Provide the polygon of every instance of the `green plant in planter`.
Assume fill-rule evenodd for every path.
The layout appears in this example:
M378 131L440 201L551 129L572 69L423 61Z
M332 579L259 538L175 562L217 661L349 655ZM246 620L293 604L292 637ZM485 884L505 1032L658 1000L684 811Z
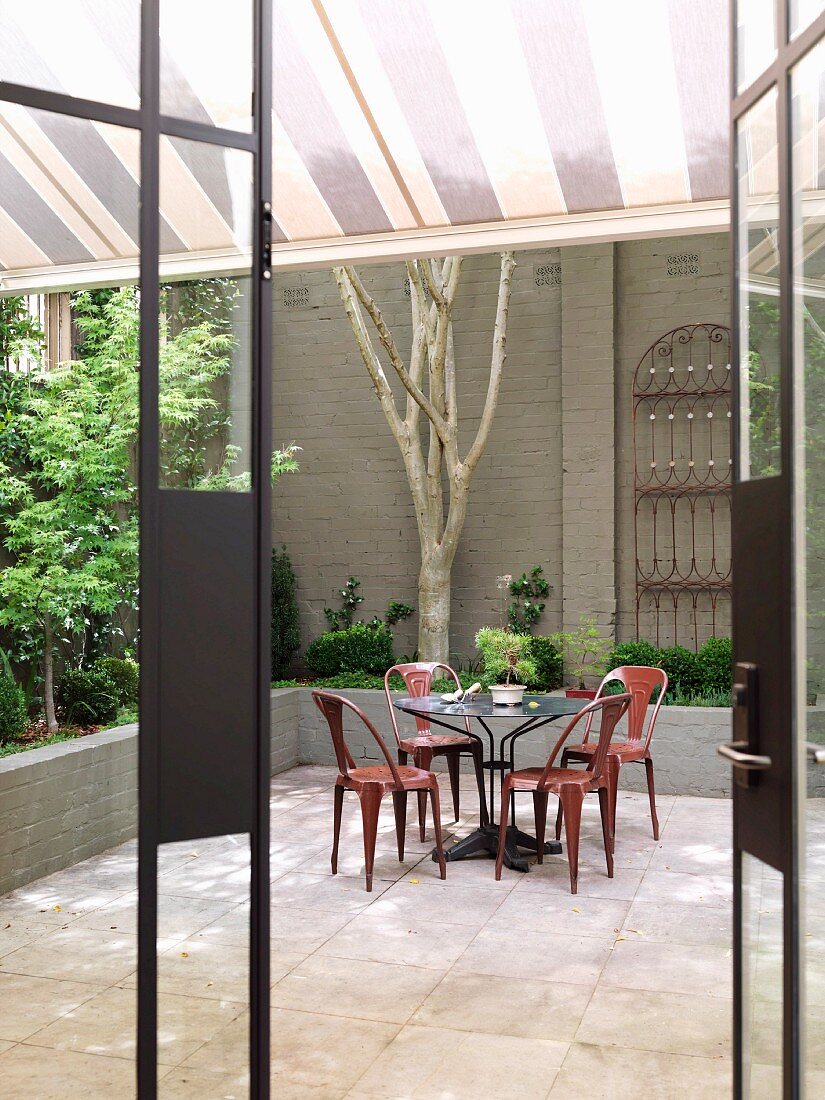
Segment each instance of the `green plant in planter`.
M484 672L481 678L482 685L486 689L492 685L502 682L508 685L512 682L525 685L531 681L535 681L537 672L535 662L528 656L530 641L529 636L497 628L483 628L476 634L476 644L481 652L484 660Z
M551 636L551 641L563 652L565 667L573 677L579 690L585 690L587 686L585 680L585 676L600 676L604 670L605 659L613 644L602 635L593 618L581 615L578 628L569 632L559 632Z
M538 565L532 568L529 575L525 572L518 578L509 582L509 592L514 598L508 607L508 624L512 633L531 634L533 628L545 609L545 598L549 595L550 585L543 576L543 567Z
M381 676L394 662L392 633L383 623L376 626L359 623L345 629L326 632L314 640L307 648L305 659L308 668L316 677L329 678L346 672L359 671Z
M666 672L669 682L669 691L673 694L699 694L703 689L702 671L698 656L695 652L680 645L674 645L660 650L658 665Z
M732 683L732 648L731 639L710 637L700 648L697 654L697 659L700 671L702 693L707 694L730 692Z
M98 660L91 666L94 671L104 673L113 683L117 691L117 702L119 707L133 707L137 705L139 689L139 666L135 661L126 658L104 657Z
M548 637L537 635L529 635L529 657L534 662L536 669L535 679L527 682L528 689L532 692L545 692L554 690L562 686L563 680L563 665L562 656L555 644Z
M329 624L330 631L339 631L351 627L353 623L353 617L358 605L365 599L357 592L361 581L351 576L347 581L345 586L336 593L341 597L342 607L338 610L324 607L324 614Z
M104 671L92 669L69 669L65 671L58 685L57 694L58 703L62 708L66 723L102 725L115 719L118 708L118 689L114 682Z

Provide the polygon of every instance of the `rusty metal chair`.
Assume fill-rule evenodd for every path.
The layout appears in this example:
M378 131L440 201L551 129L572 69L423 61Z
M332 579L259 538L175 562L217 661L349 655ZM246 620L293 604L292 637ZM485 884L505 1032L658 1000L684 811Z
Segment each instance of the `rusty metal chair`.
M611 738L616 725L631 704L631 694L624 693L594 701L580 711L568 724L557 741L544 768L528 768L508 773L503 780L499 833L499 843L495 869L496 881L501 878L507 829L509 803L512 791L529 791L533 793L538 863L543 863L548 795L553 794L559 798L559 806L564 818L571 888L571 893L577 894L579 838L582 808L585 794L598 792L608 877L613 878L613 849L610 831L611 812L610 795L610 780L607 767L607 756ZM553 767L556 757L567 739L582 720L586 718L588 729L595 713L600 715L599 735L585 769Z
M465 718L466 734L433 734L428 719L415 717L417 731L414 736L402 737L397 723L396 710L392 703L389 681L393 674L401 675L410 697L421 697L429 695L435 671L442 668L458 687L462 687L458 675L450 666L436 662L417 662L395 665L385 673L385 691L392 725L398 748L398 762L404 765L412 755L414 766L428 771L435 756L444 756L447 762L451 787L455 820L459 819L460 803L460 758L462 754L472 756L480 800L480 814L482 827L489 822L483 776L483 747L481 741L472 735L469 719ZM420 840L425 840L426 822L426 795L422 791L418 797Z
M391 792L394 804L398 857L403 863L406 820L407 792L413 790L431 796L440 878L447 878L441 826L438 781L433 773L419 768L395 764L382 737L360 708L342 696L316 689L311 695L328 723L339 770L334 792L334 838L331 859L332 875L337 874L339 840L344 790L354 791L359 797L363 820L366 891L372 891L375 848L380 804L386 794ZM345 707L354 712L367 728L378 745L386 761L386 765L357 766L348 748L343 728L343 711Z
M650 750L650 744L661 704L668 686L668 676L662 669L643 666L621 666L607 673L598 688L596 699L603 698L608 683L619 681L631 697L627 718L627 738L609 745L608 768L612 787L611 794L612 817L611 824L611 841L615 849L616 813L619 771L624 763L643 762L645 766L654 840L659 840L659 827L655 802L654 768ZM589 741L590 725L588 720L581 744L565 747L560 765L565 768L569 761L589 761L597 746ZM657 686L661 689L645 731L647 709ZM560 807L556 822L556 839L560 838L562 813Z

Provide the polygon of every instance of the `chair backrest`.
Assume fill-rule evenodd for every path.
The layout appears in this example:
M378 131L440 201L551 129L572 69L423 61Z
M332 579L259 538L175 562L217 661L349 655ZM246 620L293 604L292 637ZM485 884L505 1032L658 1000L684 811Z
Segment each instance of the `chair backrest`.
M595 699L602 698L609 683L618 681L632 697L627 716L627 743L640 745L643 740L645 750L649 747L657 717L668 685L668 678L663 669L645 666L621 666L607 673L601 681ZM648 706L657 687L661 688L645 732L645 725ZM590 730L590 720L586 727L584 740L587 741Z
M595 714L600 716L600 724L597 748L588 761L586 770L592 772L594 779L602 775L609 749L611 739L616 726L630 706L633 697L629 692L594 700L575 715L565 728L554 747L539 781L539 789L543 789L546 785L549 773L559 752L576 727L584 720L589 727Z
M345 706L354 712L367 728L380 748L392 775L397 790L403 789L397 768L381 735L359 707L343 696L320 690L313 690L312 696L316 704L326 719L330 730L339 771L344 777L357 767L348 747L343 727L343 711Z
M450 666L436 662L416 662L395 665L388 670L384 677L385 692L392 725L396 740L400 745L401 737L396 716L396 709L393 705L389 682L393 674L398 674L403 678L409 697L416 698L429 695L435 671L441 668L453 680L457 688L461 687L458 675ZM430 722L425 718L415 716L417 730L419 734L428 735L430 731ZM469 719L465 718L465 726L469 732Z

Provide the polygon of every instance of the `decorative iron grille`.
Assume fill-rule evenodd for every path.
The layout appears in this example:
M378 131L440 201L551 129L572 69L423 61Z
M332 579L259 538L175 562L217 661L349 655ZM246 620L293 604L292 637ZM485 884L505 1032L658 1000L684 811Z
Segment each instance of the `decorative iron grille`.
M633 386L633 416L636 576L636 635L661 644L690 644L695 649L723 625L727 628L731 589L730 532L731 443L731 376L729 328L704 323L681 326L663 335L645 352L635 370Z

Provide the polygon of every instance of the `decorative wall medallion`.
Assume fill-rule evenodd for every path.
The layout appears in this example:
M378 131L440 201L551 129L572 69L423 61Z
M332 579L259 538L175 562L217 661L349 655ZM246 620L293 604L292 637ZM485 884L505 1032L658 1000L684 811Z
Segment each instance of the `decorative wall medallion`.
M284 309L291 310L311 309L310 292L309 287L301 285L282 287L283 295L282 301Z
M670 277L694 277L700 275L699 254L695 253L680 253L667 256L667 272Z
M540 264L534 267L534 277L536 286L540 287L561 285L561 266L560 262Z

